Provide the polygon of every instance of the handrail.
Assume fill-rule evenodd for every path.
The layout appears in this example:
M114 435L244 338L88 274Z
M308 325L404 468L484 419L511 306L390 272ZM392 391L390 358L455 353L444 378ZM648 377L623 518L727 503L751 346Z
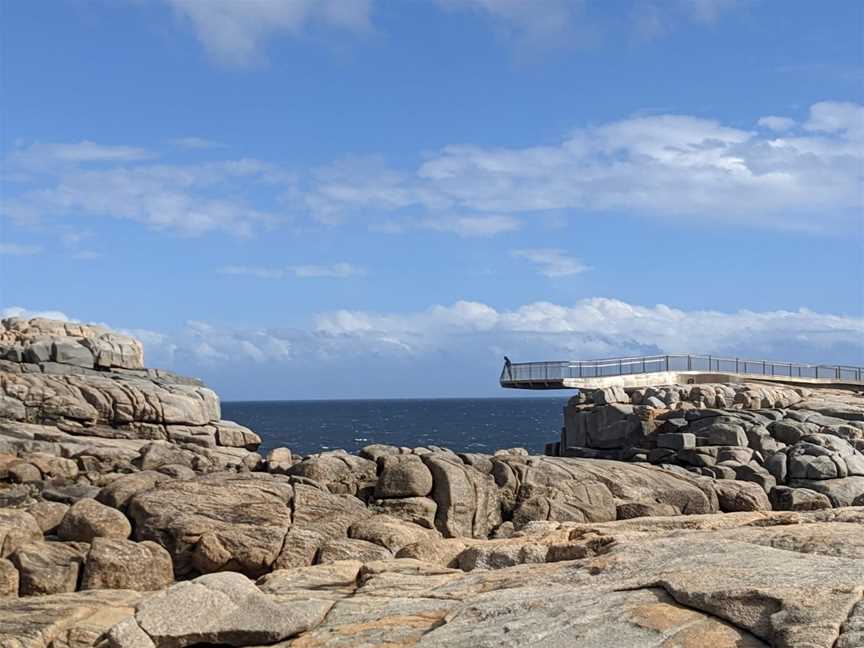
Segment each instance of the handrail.
M545 383L578 378L593 378L674 371L695 371L768 376L779 378L785 377L858 382L864 380L864 367L848 365L831 365L721 357L710 355L686 354L665 354L659 355L634 356L588 360L575 360L517 363L505 362L499 381L503 385L519 383Z

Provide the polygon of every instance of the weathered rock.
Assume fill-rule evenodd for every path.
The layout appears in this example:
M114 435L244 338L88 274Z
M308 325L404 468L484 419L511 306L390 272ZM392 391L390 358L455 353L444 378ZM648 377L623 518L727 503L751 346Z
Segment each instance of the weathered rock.
M362 497L373 488L377 479L376 466L374 462L360 457L355 457L346 453L331 453L311 456L287 469L286 474L302 477L320 483L333 493L355 495Z
M442 536L436 531L429 529L385 515L375 515L354 523L349 530L349 537L374 543L386 548L394 554L407 545L425 541L438 539Z
M84 566L80 589L124 589L142 591L162 589L173 583L173 568L170 554L158 544L147 541L137 543L125 539L98 537L92 541Z
M788 480L787 485L796 488L806 488L826 495L835 507L852 505L856 498L864 494L864 477L853 476L840 479L818 480Z
M19 575L19 596L30 596L74 592L77 587L79 573L89 547L84 543L41 542L26 543L9 556Z
M12 562L4 558L0 560L0 599L13 597L17 597L19 592L19 573Z
M128 501L136 494L153 488L159 483L167 480L169 476L155 471L142 471L120 477L101 489L97 496L97 500L105 504L118 509L125 510Z
M371 508L375 512L381 513L430 529L435 529L435 518L437 507L435 501L427 497L412 497L410 498L376 500Z
M98 590L90 591L13 599L0 600L0 645L12 648L82 648L99 645L111 628L133 614L134 607L141 597L140 593L121 590Z
M131 534L132 529L128 519L119 511L91 499L82 499L69 508L58 527L57 534L61 539L69 541L91 542L94 538L101 537L124 539L128 538Z
M437 506L435 522L437 530L447 537L486 537L501 523L501 511L498 492L493 478L461 463L457 458L453 459L439 454L429 454L422 457L423 461L432 473L434 484L431 496Z
M52 533L56 531L70 507L64 503L45 501L39 501L28 507L27 511L36 521L43 533Z
M43 534L36 520L29 512L13 509L0 509L0 557L6 557L25 544L43 540Z
M249 450L253 450L257 449L261 442L261 438L251 430L232 421L221 420L216 423L216 438L219 446L245 448Z
M757 484L750 482L727 480L718 480L714 486L717 493L721 511L726 512L751 511L767 511L772 509L771 502L763 489Z
M171 480L133 496L128 505L129 516L134 522L136 540L151 540L165 547L172 556L176 573L180 575L227 570L233 570L256 576L270 569L281 550L287 529L291 526L290 504L294 490L287 484L269 479L218 474L189 481Z
M317 558L318 564L325 564L347 560L356 560L364 563L379 560L391 559L394 555L391 551L380 543L375 543L365 540L348 538L350 539L337 539L328 542L320 548Z
M243 575L231 572L204 575L192 581L181 582L139 604L135 613L135 622L158 647L167 646L180 647L203 643L236 646L270 644L287 639L319 624L332 605L331 601L311 599L304 601L280 601L278 597L265 594ZM119 644L115 634L112 639Z
M276 569L307 566L312 564L319 549L330 541L347 537L349 527L355 522L371 515L361 500L349 495L338 495L303 484L294 484L294 504L293 525L285 536L281 551L274 565Z
M832 506L831 500L825 495L806 488L793 488L785 486L777 486L769 492L769 496L772 506L775 510L788 511L804 511L828 509Z
M433 479L431 473L418 455L394 455L383 457L380 461L380 472L375 488L375 497L384 499L391 498L422 497L429 495L433 486Z

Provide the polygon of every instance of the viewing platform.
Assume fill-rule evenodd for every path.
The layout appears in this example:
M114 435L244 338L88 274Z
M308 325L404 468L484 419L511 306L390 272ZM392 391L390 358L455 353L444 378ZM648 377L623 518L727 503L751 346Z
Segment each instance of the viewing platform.
M579 389L592 390L615 386L636 388L668 384L767 382L794 385L848 389L864 388L864 368L855 366L810 364L718 357L707 355L671 354L589 360L538 362L504 364L500 378L500 385L505 388L542 390L561 389Z

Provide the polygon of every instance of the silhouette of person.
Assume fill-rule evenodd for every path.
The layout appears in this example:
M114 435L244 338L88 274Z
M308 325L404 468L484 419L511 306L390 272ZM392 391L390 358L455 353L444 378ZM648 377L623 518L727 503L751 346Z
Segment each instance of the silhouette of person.
M510 359L506 355L504 356L505 372L508 379L511 380L513 379L512 372L512 363Z

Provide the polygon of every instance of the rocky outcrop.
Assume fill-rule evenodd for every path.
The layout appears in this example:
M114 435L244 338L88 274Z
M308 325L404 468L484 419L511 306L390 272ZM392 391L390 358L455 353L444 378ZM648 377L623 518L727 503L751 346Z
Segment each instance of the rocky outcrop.
M565 408L565 423L560 442L546 445L547 454L610 459L680 468L719 480L733 480L756 483L768 496L775 487L793 488L823 494L833 506L849 506L864 493L864 395L848 391L824 389L818 391L763 384L705 385L673 385L605 394L601 399L585 393L573 398ZM779 495L772 499L779 502L790 499Z
M0 646L44 648L174 648L201 645L258 646L559 646L588 645L675 646L842 648L860 646L864 625L864 500L864 411L858 395L759 385L697 385L582 394L569 404L563 438L541 457L516 447L489 454L455 452L437 447L368 446L356 456L337 449L304 457L278 447L263 458L255 452L260 439L249 429L220 419L218 398L196 381L145 368L136 344L97 327L17 321L0 328L0 528Z
M65 646L73 636L80 646L101 643L118 648L208 645L375 646L540 646L608 645L611 636L617 645L649 648L657 645L712 646L719 648L844 648L860 645L860 604L864 572L864 509L853 508L804 513L762 512L663 517L596 523L539 523L519 537L503 540L473 540L464 562L474 567L468 572L414 559L353 560L275 571L255 582L238 573L224 572L177 583L158 593L106 590L41 596L25 607L15 598L0 602L0 640L26 646Z

